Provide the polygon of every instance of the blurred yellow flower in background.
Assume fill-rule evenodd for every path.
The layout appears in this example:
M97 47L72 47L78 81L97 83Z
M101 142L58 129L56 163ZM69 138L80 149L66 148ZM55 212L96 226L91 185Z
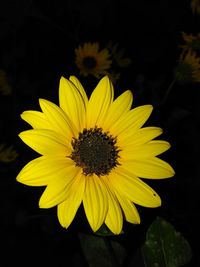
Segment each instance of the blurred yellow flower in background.
M110 58L109 50L106 48L100 50L99 43L97 42L93 43L87 42L89 43L84 43L83 46L79 46L79 47L75 49L75 63L79 69L81 75L85 76L92 75L96 77L97 78L99 78L106 74L106 72L110 67L112 62Z
M7 146L6 148L6 146L3 142L1 145L0 143L0 162L4 163L8 163L14 161L18 156L18 154L12 145L11 146Z
M192 0L191 3L191 7L193 14L200 14L200 0Z
M114 100L114 88L108 76L104 76L99 82L89 98L79 80L74 76L70 76L69 80L61 76L59 88L59 106L40 98L39 103L42 111L26 111L21 114L22 119L29 123L34 129L23 131L19 135L23 142L40 154L41 156L29 162L20 172L17 177L17 181L30 186L47 186L39 201L40 208L50 208L57 205L57 213L60 224L66 228L70 225L82 202L88 222L95 233L104 223L115 234L120 234L123 226L123 219L134 224L140 224L140 217L134 203L146 207L154 208L161 205L161 200L158 194L139 178L154 179L162 179L174 176L174 171L168 163L156 157L170 148L170 144L166 141L153 139L162 134L162 129L158 127L142 127L148 119L153 109L151 105L144 105L131 109L133 98L131 91L127 90Z
M175 78L178 82L182 83L199 82L200 82L200 57L197 57L196 52L190 49L188 50L183 50L181 54L180 55L177 65L175 68Z
M181 48L186 49L192 49L198 51L200 51L200 33L199 33L196 35L190 34L186 34L184 31L182 34L183 39L185 42L185 44L184 45L180 45Z
M109 42L107 46L110 52L112 60L116 66L120 67L121 68L126 68L130 66L132 62L131 59L131 58L125 56L125 49L120 47L119 44L115 43Z

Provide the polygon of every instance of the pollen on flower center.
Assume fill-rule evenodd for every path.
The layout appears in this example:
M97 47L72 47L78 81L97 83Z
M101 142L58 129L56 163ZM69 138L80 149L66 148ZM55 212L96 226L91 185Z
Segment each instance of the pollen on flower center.
M84 68L91 69L95 68L97 63L95 58L90 56L88 56L83 59L83 65L86 67Z
M119 154L118 156L119 150L116 144L116 139L107 133L104 133L101 128L94 127L96 128L85 129L79 135L78 139L74 138L72 141L73 150L70 157L77 164L75 165L82 168L85 175L95 174L99 176L103 175L107 175L113 168L120 164L118 162Z

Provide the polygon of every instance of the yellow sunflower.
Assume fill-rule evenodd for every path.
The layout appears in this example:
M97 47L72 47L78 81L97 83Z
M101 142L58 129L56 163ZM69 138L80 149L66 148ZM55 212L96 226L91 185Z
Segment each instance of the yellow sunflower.
M110 59L110 54L108 49L107 48L100 50L99 49L99 43L95 42L97 43L84 43L84 45L79 47L75 49L75 63L79 69L80 70L80 74L84 76L88 76L90 74L96 77L97 78L99 78L106 74L106 72L110 67L112 62Z
M180 82L183 83L196 82L200 82L200 59L198 56L197 58L196 52L191 49L187 49L189 50L183 50L179 58L178 63L175 69L175 79Z
M14 161L18 157L18 153L17 152L12 145L7 147L5 143L1 143L0 146L0 162L7 163Z
M118 234L122 232L123 219L134 224L140 224L140 218L134 203L146 207L157 207L161 205L161 199L155 191L139 178L156 179L161 179L174 176L174 171L170 165L156 156L167 150L171 146L168 142L161 140L151 140L162 134L162 129L158 127L142 127L152 112L152 105L144 105L131 109L133 97L131 91L127 90L114 100L114 91L113 86L108 76L104 76L99 82L88 100L88 98L82 85L75 76L71 76L68 80L61 76L59 88L59 107L48 100L40 99L39 103L42 111L26 111L21 114L22 119L29 123L34 128L21 132L19 135L23 142L40 154L41 156L29 162L17 176L17 181L30 186L47 186L39 201L39 208L50 208L57 205L57 213L60 224L66 229L71 223L82 203L88 221L94 233L105 223L114 234Z
M183 39L185 42L185 44L184 45L180 45L181 48L186 49L190 49L199 50L200 52L200 33L199 33L196 35L190 34L186 34L184 31L182 34Z
M194 15L196 12L196 14L200 14L200 0L192 0L191 3L191 8Z

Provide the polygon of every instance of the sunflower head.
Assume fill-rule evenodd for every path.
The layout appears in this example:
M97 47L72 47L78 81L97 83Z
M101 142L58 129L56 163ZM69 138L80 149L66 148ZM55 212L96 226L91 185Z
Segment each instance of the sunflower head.
M21 114L22 119L29 123L33 128L19 134L20 138L29 146L41 155L37 158L31 161L21 170L17 177L17 181L32 186L46 186L45 190L40 199L39 204L40 208L50 208L57 205L57 213L60 224L66 228L70 225L82 203L87 219L94 233L104 224L115 234L121 234L124 220L134 224L140 224L140 218L135 204L153 208L161 205L161 200L158 194L141 179L162 179L174 176L174 170L168 163L156 157L170 148L170 144L163 140L153 140L163 132L159 127L142 127L152 112L152 105L145 105L131 109L133 99L132 94L128 89L114 100L114 88L108 76L104 76L99 82L89 98L79 80L72 75L69 80L62 77L60 81L59 92L59 106L41 98L39 102L42 111L26 111Z
M180 46L181 48L186 49L191 49L196 51L200 51L200 33L196 34L198 35L187 34L183 32L182 35L183 39L185 43L185 44Z
M105 75L106 71L110 68L112 62L110 58L110 54L108 49L106 48L100 50L99 45L99 43L93 43L87 42L89 43L84 43L83 46L79 46L79 47L75 49L75 63L77 66L79 70L81 75L85 76L92 75L96 77L96 78L100 78L101 76Z
M19 156L17 152L11 144L11 146L7 146L3 143L1 144L0 145L0 162L5 163L7 163L15 161L18 156Z
M78 139L72 140L72 144L73 150L71 155L71 159L75 162L76 166L81 167L85 175L91 175L96 174L97 176L108 175L113 168L119 164L117 160L119 156L118 153L119 151L116 145L116 139L107 133L103 132L102 128L96 128L84 129L79 135Z
M124 53L125 55L125 50L124 48L120 48L118 43L114 44L111 42L109 42L107 46L110 52L111 56L113 60L113 62L117 67L122 68L126 68L130 66L132 62L131 63L131 58L125 56Z
M191 7L193 14L200 14L200 0L191 0Z
M184 84L185 83L196 82L200 82L200 59L198 56L197 58L196 52L190 49L188 50L183 50L179 58L178 63L175 69L175 77L177 81Z

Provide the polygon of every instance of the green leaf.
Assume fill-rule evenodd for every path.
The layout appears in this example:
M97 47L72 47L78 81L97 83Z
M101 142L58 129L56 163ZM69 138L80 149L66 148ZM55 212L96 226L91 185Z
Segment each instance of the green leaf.
M180 232L177 232L173 226L170 223L159 217L158 216L150 226L147 232L146 240L142 248L142 251L144 259L145 266L150 267L178 267L186 264L190 261L192 257L192 253L191 248L189 244L186 239L182 236Z
M110 267L114 267L121 266L121 265L125 258L125 249L117 242L109 239L109 237L105 237L94 235L90 235L82 233L79 233L79 238L81 247L84 255L87 261L89 267L104 267L102 266Z

